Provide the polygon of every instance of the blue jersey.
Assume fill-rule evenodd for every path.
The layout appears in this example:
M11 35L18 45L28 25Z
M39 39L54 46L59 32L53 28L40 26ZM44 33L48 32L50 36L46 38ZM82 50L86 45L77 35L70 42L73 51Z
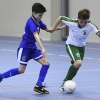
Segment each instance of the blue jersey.
M25 30L24 35L23 33L21 44L20 42L19 48L37 48L35 43L36 41L34 35L35 33L39 33L40 29L44 29L42 30L46 29L46 25L40 20L38 21L33 17L35 16L33 16L29 18L26 23Z

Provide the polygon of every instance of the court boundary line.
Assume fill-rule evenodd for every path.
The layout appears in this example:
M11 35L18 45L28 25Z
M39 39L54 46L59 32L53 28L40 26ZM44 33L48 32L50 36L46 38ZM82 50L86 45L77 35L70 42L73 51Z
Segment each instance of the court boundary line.
M95 69L91 70L79 70L79 72L95 72L100 71L100 69ZM63 73L67 72L67 70L65 71L61 71L49 72L48 73L52 74ZM3 49L0 49L0 50L5 51L16 52L16 50ZM27 72L29 73L24 73L27 74L38 74L40 72ZM83 58L88 59L93 59L95 58L85 57ZM47 53L47 55L51 55L51 56L55 54L51 54ZM69 57L65 55L66 56L63 55L63 57ZM62 58L62 55L58 55L56 56L61 56ZM96 60L100 60L100 59L94 59Z
M54 56L55 55L61 57L70 57L66 55L60 55L62 54L56 55L57 54L46 53L47 55ZM4 49L0 49L2 51L15 52L17 52L17 50ZM84 57L85 59L89 59L100 60L100 59L93 58L89 57Z
M66 44L62 45L50 44L44 44L43 42L43 45L51 46L64 47L66 47L64 45ZM16 42L14 41L8 41L0 40L0 42L4 42L17 43L21 43L17 41ZM86 46L86 49L93 50L100 50L100 48L87 48Z

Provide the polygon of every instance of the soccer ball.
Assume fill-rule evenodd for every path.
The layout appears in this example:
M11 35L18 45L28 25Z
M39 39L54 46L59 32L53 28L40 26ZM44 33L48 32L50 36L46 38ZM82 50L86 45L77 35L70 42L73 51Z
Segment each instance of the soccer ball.
M74 81L70 80L69 80L65 82L64 85L64 91L67 93L73 93L76 88L76 83Z

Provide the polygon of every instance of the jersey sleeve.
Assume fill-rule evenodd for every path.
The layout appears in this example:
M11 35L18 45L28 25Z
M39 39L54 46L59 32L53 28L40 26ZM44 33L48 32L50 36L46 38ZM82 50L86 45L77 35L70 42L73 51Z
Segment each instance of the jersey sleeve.
M43 31L44 30L47 28L46 24L44 24L41 20L40 22L40 27Z
M91 24L92 30L91 31L96 34L98 31L99 30L97 26L91 21L90 24Z
M32 33L36 33L37 32L38 34L39 30L36 26L35 24L31 23L29 27L31 32Z
M63 23L70 27L72 24L72 22L77 22L75 21L77 20L73 19L63 16L61 16L61 19Z

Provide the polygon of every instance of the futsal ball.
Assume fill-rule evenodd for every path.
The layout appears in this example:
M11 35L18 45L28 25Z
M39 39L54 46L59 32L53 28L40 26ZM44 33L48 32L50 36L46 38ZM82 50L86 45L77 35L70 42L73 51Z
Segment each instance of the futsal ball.
M65 82L64 85L64 91L67 93L73 93L76 88L76 83L74 81L70 80L69 80Z

